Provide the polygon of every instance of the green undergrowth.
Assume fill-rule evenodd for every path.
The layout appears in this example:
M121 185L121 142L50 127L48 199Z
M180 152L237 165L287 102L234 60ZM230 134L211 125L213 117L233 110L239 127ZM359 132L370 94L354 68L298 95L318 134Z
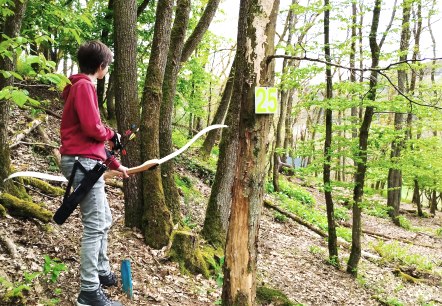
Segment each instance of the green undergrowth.
M432 272L434 265L432 261L425 256L418 254L414 254L410 252L410 247L405 246L396 241L390 242L379 241L372 245L375 251L381 256L383 261L395 264L397 264L409 267L415 267L419 270L425 272Z
M325 206L321 209L315 207L315 200L311 193L306 190L302 187L286 181L281 180L280 184L281 192L273 193L278 200L280 206L284 209L294 214L325 232L328 230L327 216L325 212ZM335 216L336 220L349 221L350 216L346 208L339 207L335 207ZM343 239L350 242L351 240L351 229L341 227L337 227L337 235ZM278 215L274 215L277 221L283 222L287 219ZM273 188L267 184L267 190L271 190Z
M384 204L379 201L373 200L363 200L361 204L362 210L363 208L363 213L376 217L386 219L390 218L388 214L388 212L392 209L385 204Z
M259 286L261 287L257 287L256 297L258 305L264 305L285 306L302 306L302 304L292 302L285 294L280 291L264 286Z
M190 148L186 151L185 156L188 156L188 158L184 158L182 161L186 167L195 167L204 168L208 171L213 173L216 171L218 158L219 154L219 146L214 146L209 157L204 159L198 152L201 147L202 147L205 137L201 137L195 141ZM187 137L190 135L179 130L174 130L172 134L172 139L173 143L176 148L182 148L191 138Z
M49 288L47 289L48 296L45 300L41 300L38 305L58 305L62 293L62 289L58 288L56 284L61 273L67 270L66 265L56 258L52 258L44 254L44 261L42 271L36 272L31 272L23 271L23 276L18 280L14 282L9 281L6 277L0 277L0 294L3 294L0 298L0 304L7 303L4 305L27 305L28 297L35 295L37 290L41 290L42 286Z

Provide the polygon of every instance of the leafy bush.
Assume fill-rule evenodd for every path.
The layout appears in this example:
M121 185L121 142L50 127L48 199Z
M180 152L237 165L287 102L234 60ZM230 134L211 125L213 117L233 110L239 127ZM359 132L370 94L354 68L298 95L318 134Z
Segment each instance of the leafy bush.
M412 228L411 222L405 217L403 216L399 216L398 219L399 223L401 227L407 230L411 230Z
M336 206L334 211L335 219L337 220L348 221L350 218L350 216L348 212L348 209L344 208L345 207L340 207Z
M392 208L387 206L386 205L381 203L378 201L370 201L364 200L361 204L365 213L369 215L377 217L386 219L389 218L388 212Z

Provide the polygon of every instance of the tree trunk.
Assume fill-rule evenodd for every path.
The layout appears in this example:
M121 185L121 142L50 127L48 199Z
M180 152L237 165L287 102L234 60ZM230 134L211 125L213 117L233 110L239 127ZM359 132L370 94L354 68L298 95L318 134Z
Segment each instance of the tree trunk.
M398 219L400 206L402 186L402 172L399 165L398 167L390 167L388 177L387 206L390 207L389 214L395 224L399 225L399 221ZM404 120L404 113L395 113L394 120L394 126L396 134L396 139L394 139L391 145L391 152L390 159L392 164L398 165L401 153L404 146L404 139L405 135L403 130ZM410 35L409 23L410 19L410 5L404 0L403 7L402 30L400 44L400 54L399 61L407 61L407 53L409 45ZM402 92L406 92L407 72L402 69L398 69L398 89Z
M109 76L108 89L107 87L106 97L106 101L107 119L109 120L113 120L116 118L115 109L115 79L114 72L112 72ZM131 102L135 104L135 101ZM138 106L138 100L137 102L136 100L137 104Z
M133 124L138 124L139 118L139 110L137 80L137 67L136 63L137 51L136 15L137 5L136 0L115 0L114 6L115 64L115 69L110 78L112 84L115 89L115 102L117 123L119 130L127 130ZM125 197L125 225L131 227L142 228L142 218L143 204L141 188L141 177L138 175L134 175L123 182L123 190ZM129 167L140 165L142 161L140 157L140 145L137 137L133 141L129 142L126 149L127 154L122 156L122 163Z
M161 115L159 135L160 140L160 156L165 156L169 154L173 151L172 134L172 120L174 99L176 92L176 87L180 66L180 62L190 11L190 0L178 0L176 10L174 23L172 28L170 45L165 72L164 80L162 88L163 98L161 104L160 117ZM172 160L161 166L162 181L166 203L172 215L173 222L176 223L180 221L180 201L178 191L174 179L174 161Z
M279 0L241 0L238 30L237 55L238 64L236 73L247 82L235 88L233 96L238 97L241 102L239 136L238 164L232 191L232 206L226 245L224 271L224 281L222 295L222 305L255 305L256 284L257 241L260 217L262 206L266 173L266 159L269 148L269 134L272 122L272 115L254 115L254 86L273 86L274 63L267 65L266 56L273 54L276 20L279 8Z
M374 107L368 106L365 111L364 117L359 132L359 147L357 161L357 171L355 177L355 185L353 193L353 203L352 210L353 214L352 218L353 222L352 233L352 245L347 267L347 272L356 276L358 264L361 256L361 233L362 229L361 218L361 208L360 204L362 200L364 184L365 184L365 176L367 168L367 159L368 137L374 111ZM377 33L379 22L382 0L376 0L374 4L372 24L369 38L372 62L371 67L375 68L379 65L380 47L377 42ZM371 101L376 101L376 91L378 72L373 70L370 77L369 91L366 97Z
M188 60L188 59L202 39L210 24L218 7L220 0L210 0L207 5L196 27L183 46L183 41L185 37L189 15L190 3L184 2L178 3L177 16L175 19L174 29L172 33L170 51L167 62L166 69L166 74L163 86L163 101L161 101L160 122L161 126L160 133L160 156L164 156L169 154L173 151L172 138L172 129L171 124L172 120L174 96L176 91L176 86L180 64ZM167 207L171 210L173 221L177 222L180 218L179 205L179 197L174 178L174 166L173 161L162 166L161 170L165 199Z
M416 60L418 58L420 51L420 39L422 31L422 5L421 1L418 1L417 8L417 14L416 12L417 21L415 33L414 32L415 43L413 51L413 60ZM414 185L412 203L416 204L417 208L418 216L423 217L422 205L418 178L416 176L413 180ZM408 113L407 120L407 126L408 134L406 138L408 140L412 140L412 129L413 117L414 117L412 113ZM412 69L411 75L410 86L410 92L414 93L416 87L417 79L417 74L415 69ZM420 138L420 134L417 132L416 139ZM414 144L411 145L411 150L414 150Z
M10 153L8 139L8 133L7 129L9 124L10 108L10 101L6 100L0 100L0 188L13 194L16 195L16 188L12 182L12 179L6 182L2 181L10 174ZM13 5L9 4L8 8L14 13L7 17L3 25L3 34L4 34L11 38L17 37L20 33L21 26L25 13L27 4L27 0L14 0ZM15 63L6 56L0 58L0 71L15 71ZM0 90L1 90L8 86L12 86L14 81L14 77L6 78L0 73ZM0 37L0 42L2 42L4 38Z
M325 133L324 152L323 176L324 186L324 191L326 203L328 227L328 240L329 258L331 262L339 267L339 261L338 256L336 228L334 213L334 206L332 197L331 174L331 158L332 150L331 146L332 142L332 124L333 116L331 107L329 102L333 97L333 91L331 67L330 65L326 65L326 98L329 104L325 111L325 123L326 129ZM330 17L329 0L325 0L324 5L325 9L324 14L324 41L325 57L327 62L331 62L330 41Z
M111 26L112 22L113 12L113 5L114 0L109 0L108 5L108 9L104 18L104 22L103 29L101 33L101 40L104 44L108 45L110 44L109 35L109 30ZM105 88L106 78L102 78L97 80L97 91L98 103L100 110L104 115L105 113L104 105L105 99L104 95L105 93ZM105 117L108 118L108 116ZM109 79L110 81L110 76Z
M430 213L434 216L436 212L437 206L437 192L434 188L431 192L430 210Z
M170 39L170 32L174 1L172 0L158 1L157 7L152 48L146 75L141 104L142 106L142 120L140 126L141 156L142 161L159 158L159 127L160 109L162 98L162 88L167 58L167 53L164 51L169 49ZM146 243L152 247L158 249L168 244L173 225L170 212L166 204L163 190L160 167L142 174L143 209L142 218L143 233Z
M223 124L229 107L233 87L235 60L234 60L227 80L224 89L220 104L213 119L212 124ZM219 129L214 129L209 132L206 137L203 144L201 151L202 156L206 158L209 157L215 143L220 133Z
M293 106L293 100L294 90L290 90L288 94L287 110L287 114L285 122L285 128L284 149L286 153L287 151L287 155L282 158L283 162L287 162L286 158L284 157L289 156L293 159L292 160L296 157L291 155L293 155L291 150L289 150L294 148L293 143L294 145L293 132L293 126L295 122L295 120L291 113Z
M285 136L283 132L286 132L287 114L287 107L290 97L292 90L288 88L281 90L280 97L280 114L278 120L276 134L275 147L273 155L273 171L272 175L273 181L273 188L275 192L280 192L279 182L279 178L280 162L282 158L286 154L278 154L276 151L284 146L284 142ZM291 46L294 29L293 30L294 25L293 23L294 15L292 10L289 10L286 23L289 30L287 41L287 46ZM288 66L291 62L285 58L282 67L282 71L285 72ZM288 55L289 50L285 50L285 54ZM294 3L292 0L292 6Z
M210 25L217 10L220 2L220 0L209 0L203 13L197 25L192 33L187 40L183 48L180 62L186 62L192 53L193 53L197 46L199 44Z
M355 83L357 82L355 69L356 61L356 43L357 35L356 30L358 26L357 23L357 5L356 1L352 1L352 20L351 41L350 64L350 82ZM357 129L357 125L359 121L358 108L356 105L351 108L351 117L353 125L352 130L352 139L356 139L358 135ZM356 165L356 162L353 163Z
M210 244L221 247L225 247L227 229L232 197L232 188L237 162L239 123L239 117L241 101L239 97L231 96L231 100L225 122L228 128L223 131L220 146L220 152L217 164L217 169L208 204L206 211L203 228L201 234ZM243 74L237 77L235 73L231 91L236 92L240 89L244 80ZM238 60L234 61L235 67L233 68L236 72L238 68Z
M422 217L424 216L422 208L421 197L420 193L419 184L417 179L414 179L414 185L412 203L413 203L417 205L418 216Z

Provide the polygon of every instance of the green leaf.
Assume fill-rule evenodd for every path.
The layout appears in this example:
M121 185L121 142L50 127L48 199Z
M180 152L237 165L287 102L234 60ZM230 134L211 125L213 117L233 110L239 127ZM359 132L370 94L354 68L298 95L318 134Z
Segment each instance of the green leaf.
M4 78L6 79L10 77L12 76L10 75L12 75L10 71L1 71L1 73L2 73Z
M26 102L28 101L28 97L23 91L19 90L13 90L11 94L12 101L18 105L19 107L23 107Z
M19 74L15 72L11 71L10 72L14 78L21 80L23 80L23 77Z

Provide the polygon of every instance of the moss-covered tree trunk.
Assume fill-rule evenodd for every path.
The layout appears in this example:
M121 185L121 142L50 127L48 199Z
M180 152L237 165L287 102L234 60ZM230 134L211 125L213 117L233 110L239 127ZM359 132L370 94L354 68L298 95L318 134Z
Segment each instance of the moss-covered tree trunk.
M237 48L237 66L236 73L245 81L234 89L233 96L238 97L241 104L240 115L238 160L232 192L232 205L225 252L224 279L222 298L223 305L255 305L256 287L257 243L260 217L262 206L266 173L266 163L269 147L269 134L273 118L272 115L255 115L254 110L254 92L255 86L273 86L274 64L267 64L266 57L274 53L274 40L277 14L279 10L279 0L242 0L240 6Z
M178 0L177 5L174 23L172 28L170 46L166 64L164 81L162 86L163 98L161 103L160 116L161 116L159 134L160 140L160 157L168 155L173 151L172 134L172 122L173 108L176 91L177 82L179 70L181 66L180 60L190 13L190 0ZM178 191L174 179L174 161L171 160L161 166L162 182L165 193L165 197L166 203L172 215L173 222L176 223L180 221L180 204Z
M158 1L157 8L152 47L146 74L141 103L142 109L140 129L141 155L142 160L145 161L158 158L160 154L159 145L159 126L160 110L162 98L162 89L167 58L167 52L170 42L170 35L174 2L173 0ZM163 188L160 167L156 167L158 168L142 173L143 210L142 215L142 228L145 240L147 244L155 248L160 248L168 244L173 225L170 212L166 204Z
M197 25L185 43L184 42L189 15L190 5L189 1L182 1L178 2L174 26L172 33L171 42L166 68L166 74L163 85L163 95L160 114L161 118L160 123L160 150L161 156L165 156L169 154L173 151L172 136L172 120L174 96L175 96L178 73L182 63L186 61L194 51L208 29L218 7L220 0L209 0L201 17ZM161 172L166 204L171 211L173 219L176 223L180 218L180 205L178 191L174 179L174 163L171 161L161 167Z
M127 130L133 124L138 124L139 120L139 110L137 80L137 67L136 63L137 51L137 43L136 20L137 5L136 0L131 0L125 1L119 0L115 0L114 5L114 24L115 28L114 32L115 48L115 68L112 74L113 84L115 96L116 117L119 130ZM125 225L131 227L142 228L142 218L143 204L141 188L141 175L134 175L124 181L123 190L125 197ZM131 167L141 164L140 149L137 136L134 141L129 142L127 148L127 154L122 157L122 163L126 166Z
M220 153L218 158L217 169L211 191L205 217L203 228L201 234L208 242L217 247L224 247L225 243L232 196L231 191L237 163L237 158L239 127L239 117L241 101L239 96L231 96L231 99L225 123L229 127L223 131L220 146ZM244 80L243 75L238 76L234 75L232 92L239 89ZM238 64L236 59L234 62L235 65L234 70L238 69Z
M17 195L16 189L10 180L5 183L3 180L10 174L10 155L7 128L9 124L10 106L11 101L5 100L0 100L0 188ZM13 14L7 17L3 24L1 26L4 34L10 38L16 38L20 33L21 26L25 13L27 4L27 0L15 0L11 3L5 4L6 6ZM0 58L0 71L15 71L15 62L6 56ZM14 81L14 77L5 78L3 74L0 74L0 90L4 89L7 86L12 86ZM0 43L4 39L2 35L0 38Z
M390 207L389 214L395 224L399 225L399 221L398 219L400 206L402 186L402 172L399 165L399 161L402 150L405 144L404 118L404 114L400 112L394 114L394 129L396 133L396 136L391 145L391 153L390 158L391 164L396 166L391 166L388 173L387 206ZM402 27L399 53L400 51L399 61L406 61L408 56L407 55L409 46L410 34L410 11L411 13L410 3L404 0L403 6ZM407 92L406 86L407 80L407 72L402 69L398 69L398 89L403 93Z

